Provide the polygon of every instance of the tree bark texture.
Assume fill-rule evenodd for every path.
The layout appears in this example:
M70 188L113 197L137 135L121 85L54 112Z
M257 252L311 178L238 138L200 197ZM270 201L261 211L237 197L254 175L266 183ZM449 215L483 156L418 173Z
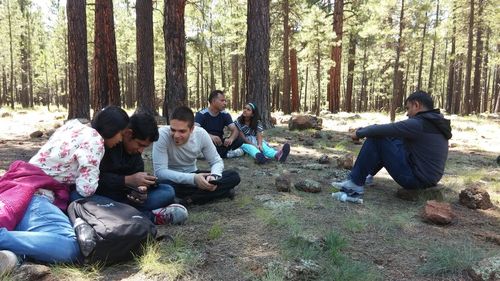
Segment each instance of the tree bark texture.
M396 57L394 65L393 87L393 91L392 100L390 108L390 120L393 122L395 119L395 113L399 105L397 103L401 98L402 94L400 91L400 85L401 81L397 78L400 78L399 71L399 65L400 55L402 48L402 35L404 27L404 22L403 24L404 16L404 0L402 0L401 4L401 8L399 26L399 31L398 38L396 46Z
M137 107L136 112L147 113L153 115L157 115L155 104L154 73L154 55L153 32L153 5L152 0L141 0L136 2L136 41L137 63Z
M336 37L332 48L331 55L334 65L330 70L330 82L328 98L330 112L338 112L340 108L340 99L341 77L342 46L343 30L343 20L344 0L336 0L334 6L333 23L333 27Z
M247 92L251 101L255 102L261 113L261 119L264 127L268 128L272 127L271 118L269 108L270 85L269 68L270 29L270 0L248 0L247 9L247 29L246 52L246 75Z
M482 20L483 4L483 0L479 0L478 12L477 19L476 44L476 49L474 71L474 77L472 89L472 93L471 100L472 102L471 107L473 112L478 113L480 112L481 94L481 79L483 43L482 38L483 33Z
M439 22L439 0L437 0L436 9L436 15L434 25L433 48L432 46L432 48L430 66L429 73L429 77L427 90L430 95L434 91L433 88L433 77L435 54L437 38L437 29Z
M471 92L471 74L472 70L473 42L474 15L474 0L470 0L470 4L468 34L467 58L466 63L465 83L465 87L464 91L465 91L463 102L463 106L462 113L467 115L471 113L472 109Z
M167 71L166 78L166 92L163 107L163 116L169 120L170 115L176 107L187 104L187 90L186 67L186 49L184 17L186 0L181 0L173 1L165 0L164 5L164 13L165 19L163 28L165 45L167 55L166 58L166 67Z
M120 97L119 81L117 61L116 44L114 28L113 9L112 0L96 0L95 7L95 25L94 48L94 56L93 91L92 106L95 114L104 107L111 105L121 106Z
M283 13L284 17L283 22L283 53L282 57L283 67L283 102L282 102L284 114L291 114L290 93L290 78L289 55L289 38L290 34L289 17L289 0L283 0Z
M349 39L349 51L347 75L347 84L345 96L345 111L348 112L352 112L353 110L352 106L353 88L354 72L355 64L356 46L357 42L356 35L354 34L350 34Z
M68 29L67 35L68 37L68 74L69 98L68 119L79 118L83 118L90 119L90 105L89 82L88 66L87 47L86 1L70 0L66 4Z
M231 57L231 71L232 85L231 89L232 93L232 110L237 111L241 108L239 102L239 67L238 63L239 59L239 55L234 53Z
M427 27L427 13L426 11L424 19L425 17L425 19L421 41L421 46L420 59L418 73L417 86L417 90L422 90L422 77L423 65L423 61L425 46L426 35Z
M291 94L292 99L291 106L291 111L294 112L299 112L300 110L300 100L299 96L298 77L298 69L297 52L295 49L291 49L290 52L290 62Z

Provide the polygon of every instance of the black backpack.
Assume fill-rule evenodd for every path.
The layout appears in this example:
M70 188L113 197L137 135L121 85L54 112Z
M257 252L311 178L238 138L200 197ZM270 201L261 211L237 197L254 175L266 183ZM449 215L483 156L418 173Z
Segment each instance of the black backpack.
M127 260L132 259L134 255L138 255L142 254L144 243L150 238L154 239L157 233L156 226L146 217L139 211L133 207L124 203L120 203L106 197L98 196L90 196L92 197L78 199L71 203L68 208L68 214L71 221L74 225L81 251L85 258L85 262L94 263L110 264Z

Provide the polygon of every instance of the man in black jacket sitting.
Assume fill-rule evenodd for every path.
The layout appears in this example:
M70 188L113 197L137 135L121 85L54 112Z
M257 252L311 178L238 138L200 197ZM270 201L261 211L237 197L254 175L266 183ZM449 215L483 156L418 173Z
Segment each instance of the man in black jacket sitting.
M364 192L364 185L371 183L375 175L383 166L394 180L405 189L420 189L435 186L443 175L448 153L448 140L452 137L450 122L441 115L438 109L434 109L432 97L424 91L415 91L405 101L408 119L403 121L380 125L373 125L358 129L352 133L351 138L356 141L362 138L367 138L361 149L348 180L331 184L338 187L349 196L361 196Z
M156 177L144 172L144 162L141 155L145 148L149 147L153 142L158 140L159 136L157 123L151 115L138 113L131 116L128 127L122 132L123 138L123 142L110 149L106 148L104 156L100 164L100 175L96 194L108 197L116 201L129 204L144 212L157 224L179 224L184 222L187 217L187 210L182 206L177 204L173 204L175 195L173 187L167 184L156 184Z

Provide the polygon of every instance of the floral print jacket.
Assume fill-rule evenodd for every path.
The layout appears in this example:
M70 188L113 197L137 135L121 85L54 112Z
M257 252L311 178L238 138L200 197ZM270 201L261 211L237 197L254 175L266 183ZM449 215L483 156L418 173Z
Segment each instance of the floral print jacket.
M88 126L81 123L75 119L67 122L54 133L48 141L29 162L34 165L39 167L48 175L62 183L71 185L75 183L77 192L82 196L87 197L93 195L98 186L99 170L99 165L104 153L104 140L96 130Z

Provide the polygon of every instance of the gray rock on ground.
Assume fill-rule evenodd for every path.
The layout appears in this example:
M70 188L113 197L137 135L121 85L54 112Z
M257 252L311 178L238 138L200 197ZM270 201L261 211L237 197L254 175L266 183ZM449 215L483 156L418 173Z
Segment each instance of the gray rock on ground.
M337 158L337 167L339 168L348 169L348 170L352 169L352 168L354 164L354 158L353 154L349 153L347 153Z
M493 207L490 197L487 191L481 188L477 187L470 187L461 191L459 195L459 202L463 205L469 208L474 209L488 209Z
M277 177L276 176L275 183L276 189L281 192L289 192L291 191L292 183L290 176L290 173L286 172L285 172Z
M319 182L309 179L304 179L306 180L301 180L296 183L295 184L295 188L298 190L311 193L317 193L321 192L321 185Z
M47 266L38 264L24 263L15 271L13 277L12 275L13 280L37 281L50 281L57 279L53 276L51 274L50 268Z
M329 159L328 155L324 154L318 159L319 164L328 164L330 163L330 159Z
M499 255L484 259L473 266L468 271L470 277L475 281L493 281L500 280L500 257Z
M30 134L30 138L39 138L43 136L43 132L39 130L35 131Z

